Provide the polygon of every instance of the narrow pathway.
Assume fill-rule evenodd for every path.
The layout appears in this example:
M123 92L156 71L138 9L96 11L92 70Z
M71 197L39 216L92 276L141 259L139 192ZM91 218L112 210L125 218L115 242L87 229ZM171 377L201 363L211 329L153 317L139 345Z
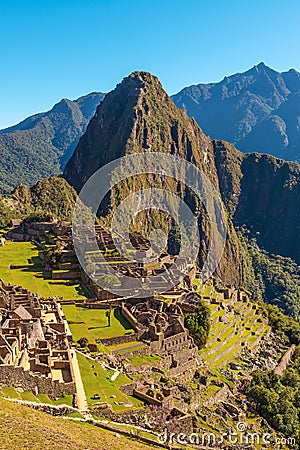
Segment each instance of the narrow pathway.
M81 376L77 358L76 352L74 349L70 349L71 357L71 361L73 369L75 380L77 396L77 407L80 411L84 412L88 412L88 405Z

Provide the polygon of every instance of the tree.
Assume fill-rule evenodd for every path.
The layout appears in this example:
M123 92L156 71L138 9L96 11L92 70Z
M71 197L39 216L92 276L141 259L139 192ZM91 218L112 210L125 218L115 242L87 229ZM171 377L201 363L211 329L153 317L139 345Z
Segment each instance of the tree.
M113 274L102 274L98 279L99 284L103 287L108 287L106 288L114 287L122 285L121 284L117 276Z
M88 343L88 339L86 337L82 337L77 341L81 348L83 348L87 347Z
M106 311L106 316L108 320L108 325L110 328L111 322L111 309Z
M184 316L184 322L185 326L189 331L194 340L196 345L200 348L206 344L208 338L210 327L210 310L205 304L201 304L194 313L189 313Z

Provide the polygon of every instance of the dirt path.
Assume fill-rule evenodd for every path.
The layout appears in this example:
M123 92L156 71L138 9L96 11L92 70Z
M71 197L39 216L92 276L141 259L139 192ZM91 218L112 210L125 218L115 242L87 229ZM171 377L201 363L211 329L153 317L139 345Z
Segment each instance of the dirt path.
M70 350L71 355L71 359L75 380L77 395L77 408L82 411L84 412L88 412L88 405L80 372L77 358L76 351L73 349Z

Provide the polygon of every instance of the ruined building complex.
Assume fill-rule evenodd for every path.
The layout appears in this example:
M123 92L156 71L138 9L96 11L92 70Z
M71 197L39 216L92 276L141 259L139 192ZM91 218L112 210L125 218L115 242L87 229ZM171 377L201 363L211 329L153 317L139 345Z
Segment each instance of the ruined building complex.
M75 393L75 386L72 368L69 343L71 336L67 322L64 318L59 304L54 299L43 299L23 288L4 284L0 279L0 311L1 315L0 336L0 387L13 386L22 390L30 390L37 393L45 393L55 397L67 393L71 394Z

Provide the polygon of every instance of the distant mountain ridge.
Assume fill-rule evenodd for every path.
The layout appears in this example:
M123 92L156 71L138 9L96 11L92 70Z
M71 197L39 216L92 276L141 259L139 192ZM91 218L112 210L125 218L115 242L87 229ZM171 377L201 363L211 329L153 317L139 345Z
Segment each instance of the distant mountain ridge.
M176 106L186 109L188 115L195 118L205 133L214 139L219 139L228 141L244 152L255 152L266 153L287 160L300 162L300 73L293 69L280 73L262 63L243 73L239 73L224 78L221 82L215 83L193 85L185 88L171 97Z
M31 185L35 184L39 179L62 173L66 163L72 155L80 137L85 131L89 121L93 116L98 105L104 99L104 93L96 92L81 97L76 100L63 99L49 111L31 116L18 124L0 131L0 193L9 193L20 183Z
M225 78L219 83L200 84L188 87L171 97L177 107L186 109L188 115L194 117L205 133L214 139L228 141L244 152L255 152L266 153L290 161L300 162L300 73L293 69L280 73L262 63L243 73L239 73ZM90 120L94 115L97 106L104 99L104 94L96 91L73 101L64 98L49 111L31 116L14 126L0 130L0 193L9 193L20 183L34 185L39 179L61 174L74 151Z

